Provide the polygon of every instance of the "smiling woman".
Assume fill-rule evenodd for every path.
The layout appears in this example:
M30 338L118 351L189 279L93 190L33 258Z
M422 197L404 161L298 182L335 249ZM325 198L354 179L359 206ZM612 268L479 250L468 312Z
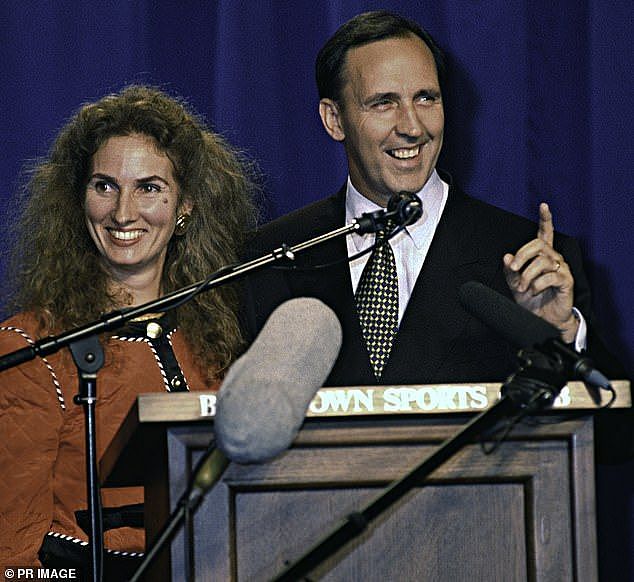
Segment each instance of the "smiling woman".
M188 197L179 202L179 194L172 163L165 153L158 150L152 138L139 134L110 137L93 155L91 173L86 189L86 221L90 235L100 253L103 264L112 277L114 285L124 285L134 296L136 302L143 302L158 296L161 278L169 241L174 233L177 216L191 214L192 204Z
M16 287L12 303L17 314L0 326L0 354L11 352L43 337L87 322L110 310L145 302L195 282L236 260L244 237L255 217L249 166L180 101L150 87L135 86L82 107L56 138L48 158L35 168L27 188L13 264ZM68 352L25 363L0 375L0 472L0 563L82 568L86 563L86 499L82 408L73 404L78 377ZM130 324L104 340L106 364L99 374L97 410L97 449L101 456L139 392L213 390L243 346L236 313L235 289L223 288L202 294L173 313L158 313ZM105 516L106 579L126 579L144 545L138 507L143 498L141 490L106 489L102 493Z

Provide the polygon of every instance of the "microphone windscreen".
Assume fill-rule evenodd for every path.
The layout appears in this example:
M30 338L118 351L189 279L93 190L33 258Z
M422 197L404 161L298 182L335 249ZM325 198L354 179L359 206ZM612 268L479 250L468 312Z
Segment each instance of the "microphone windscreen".
M341 347L342 333L338 318L328 306L315 298L296 298L283 303L270 316L248 351L232 365L219 390L215 420L215 430L217 445L228 458L239 463L259 463L278 455L290 446L303 422L310 402L330 373Z
M556 328L544 320L517 304L515 302L478 282L471 281L462 285L459 291L459 300L465 309L503 338L518 348L525 348L543 344L549 340L559 338L560 334Z

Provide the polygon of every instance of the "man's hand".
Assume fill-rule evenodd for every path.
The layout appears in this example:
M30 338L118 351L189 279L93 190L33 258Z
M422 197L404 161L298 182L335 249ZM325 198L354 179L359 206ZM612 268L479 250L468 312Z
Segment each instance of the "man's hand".
M517 303L557 327L561 332L563 341L570 344L574 341L578 326L578 322L572 310L574 295L574 280L569 267L562 256L553 248L554 230L552 216L547 203L541 203L539 209L540 216L537 237L520 248L515 254L505 254L503 258L506 281Z

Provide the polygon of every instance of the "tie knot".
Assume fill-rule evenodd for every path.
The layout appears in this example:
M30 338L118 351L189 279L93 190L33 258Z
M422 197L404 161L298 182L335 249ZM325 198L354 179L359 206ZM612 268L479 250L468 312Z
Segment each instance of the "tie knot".
M381 242L387 239L394 229L396 225L395 220L389 219L386 223L384 228L376 232L375 238L375 242Z

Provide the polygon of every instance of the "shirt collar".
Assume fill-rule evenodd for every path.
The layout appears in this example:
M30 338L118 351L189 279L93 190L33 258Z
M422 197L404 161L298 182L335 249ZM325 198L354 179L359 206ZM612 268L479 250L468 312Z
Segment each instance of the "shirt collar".
M413 224L406 227L403 232L397 235L396 239L404 235L409 235L417 249L421 248L424 244L430 228L438 223L441 211L444 205L446 187L435 168L424 186L417 194L422 201L423 213L420 219ZM378 210L383 208L362 195L354 186L348 175L345 206L346 210L346 224L365 213ZM374 234L359 235L355 233L351 236L355 247L359 252L373 243Z

